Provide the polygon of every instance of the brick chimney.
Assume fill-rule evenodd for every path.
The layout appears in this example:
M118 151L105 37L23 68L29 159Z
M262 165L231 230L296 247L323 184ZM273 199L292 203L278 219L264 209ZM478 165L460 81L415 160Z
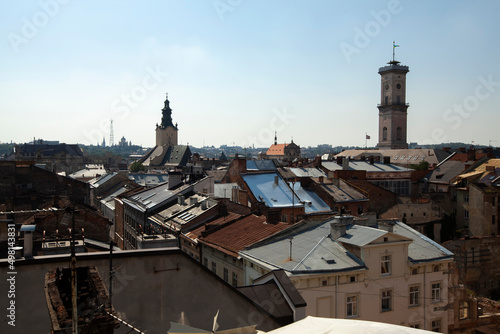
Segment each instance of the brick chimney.
M471 146L468 150L467 153L467 159L470 161L475 161L476 159L475 148Z
M338 238L346 235L347 227L347 225L349 225L353 223L353 221L354 217L350 216L336 216L330 224L331 228L331 235L333 239L338 239Z

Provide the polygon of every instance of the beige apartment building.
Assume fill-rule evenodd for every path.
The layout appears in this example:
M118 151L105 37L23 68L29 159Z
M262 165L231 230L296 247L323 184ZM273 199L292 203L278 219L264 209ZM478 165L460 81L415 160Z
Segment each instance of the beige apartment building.
M377 321L442 332L448 332L448 325L453 322L454 302L450 289L452 253L403 223L395 221L355 221L353 217L337 217L330 220L307 221L303 224L299 223L276 235L239 252L244 262L245 284L259 283L261 276L272 270L283 269L307 303L306 314L313 316Z

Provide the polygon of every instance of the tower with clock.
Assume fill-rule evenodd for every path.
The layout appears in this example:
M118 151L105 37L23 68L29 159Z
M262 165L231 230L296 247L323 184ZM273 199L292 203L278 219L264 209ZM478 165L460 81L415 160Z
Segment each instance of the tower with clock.
M389 61L387 66L381 67L378 72L381 77L381 101L378 106L379 112L379 139L377 147L380 149L408 149L407 136L407 110L409 106L406 102L406 75L409 71L409 67L400 65L400 62L395 60L393 52L393 59Z

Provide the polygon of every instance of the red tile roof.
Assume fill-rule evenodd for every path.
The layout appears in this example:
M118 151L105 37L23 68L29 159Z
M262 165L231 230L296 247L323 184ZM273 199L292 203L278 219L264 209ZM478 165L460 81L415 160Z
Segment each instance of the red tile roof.
M290 144L274 144L267 150L266 154L269 155L282 155L286 154L284 152L285 147L289 145Z
M242 216L243 215L232 212L228 212L230 213L226 216L221 217L216 219L201 226L191 231L184 233L183 234L190 239L196 242L201 235L205 231L209 231L210 229L238 219L242 217Z
M270 224L266 222L266 216L257 216L253 214L242 218L204 237L199 238L200 242L209 246L217 249L232 256L237 257L237 253L245 248L290 226L283 223Z

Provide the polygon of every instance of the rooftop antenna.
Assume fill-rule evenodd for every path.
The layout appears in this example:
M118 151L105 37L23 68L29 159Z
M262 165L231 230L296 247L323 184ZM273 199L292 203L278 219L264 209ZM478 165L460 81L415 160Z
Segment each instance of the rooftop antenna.
M113 119L111 119L110 122L110 147L114 146L114 141L113 124Z

